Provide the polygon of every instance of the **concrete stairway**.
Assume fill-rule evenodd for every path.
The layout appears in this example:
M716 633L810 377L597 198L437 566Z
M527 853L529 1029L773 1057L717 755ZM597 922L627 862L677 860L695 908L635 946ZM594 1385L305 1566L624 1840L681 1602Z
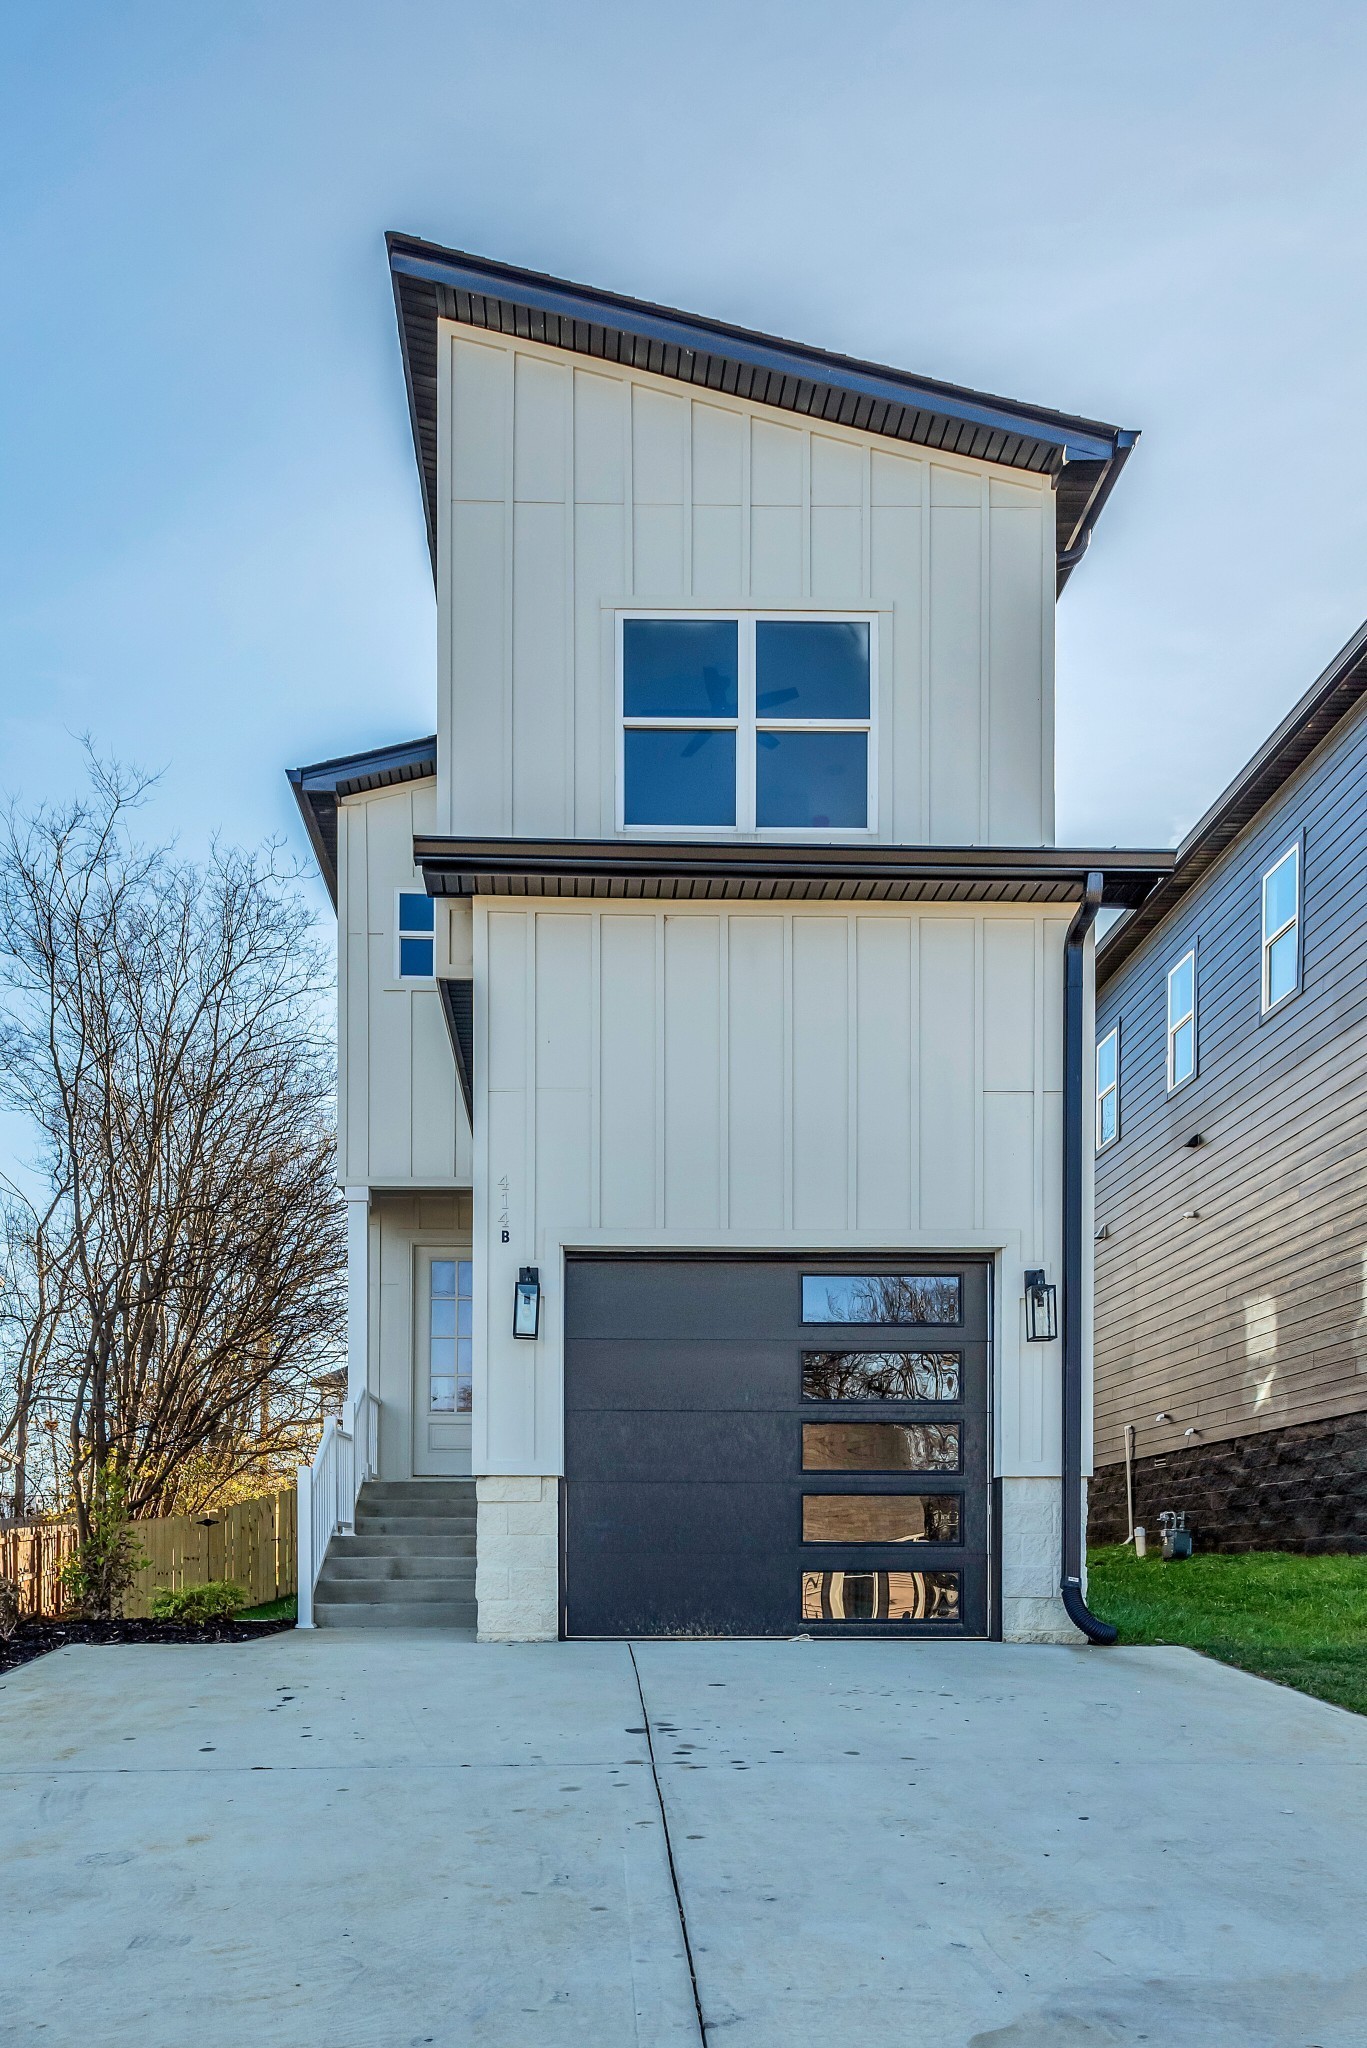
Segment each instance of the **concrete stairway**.
M314 1596L314 1617L317 1627L345 1628L474 1627L476 1623L475 1587L476 1507L474 1479L367 1482L357 1503L354 1534L337 1534L330 1541Z

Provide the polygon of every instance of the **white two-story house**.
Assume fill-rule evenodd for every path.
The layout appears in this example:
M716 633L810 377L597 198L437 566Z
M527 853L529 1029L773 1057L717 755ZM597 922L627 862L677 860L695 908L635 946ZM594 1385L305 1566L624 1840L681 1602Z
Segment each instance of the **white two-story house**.
M440 620L435 737L293 771L296 794L339 915L339 1174L352 1219L348 1413L313 1468L302 1609L321 1621L466 1620L492 1638L854 1632L1073 1640L1093 1627L1083 1585L1084 1446L1090 1446L1090 928L1100 905L1137 905L1171 856L1054 846L1054 610L1135 436L395 236L389 253Z

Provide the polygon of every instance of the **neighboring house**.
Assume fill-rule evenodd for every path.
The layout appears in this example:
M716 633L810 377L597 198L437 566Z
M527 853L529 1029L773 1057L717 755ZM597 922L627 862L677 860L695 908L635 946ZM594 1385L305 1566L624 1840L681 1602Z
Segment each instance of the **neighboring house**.
M485 1638L837 1631L1060 1638L1084 1622L1080 1549L1090 1353L1089 930L1099 904L1137 905L1172 857L1054 848L1054 604L1132 445L1133 435L395 237L390 256L439 611L436 739L295 771L296 793L339 907L340 1175L351 1211L351 1440L327 1441L312 1481L319 1620L473 1618ZM1031 1341L1026 1273L1042 1282Z
M1097 1302L1093 1535L1118 1541L1128 1533L1123 1458L1126 1424L1135 1427L1135 1517L1151 1530L1161 1510L1185 1511L1201 1548L1367 1549L1367 625L1354 636L1179 848L1174 873L1105 937L1097 956L1096 1142Z

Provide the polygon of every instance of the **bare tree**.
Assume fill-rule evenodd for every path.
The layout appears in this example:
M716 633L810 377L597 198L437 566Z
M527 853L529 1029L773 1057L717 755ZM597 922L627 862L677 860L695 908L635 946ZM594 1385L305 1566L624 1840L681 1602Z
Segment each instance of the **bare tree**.
M0 1434L0 1514L20 1521L32 1510L55 1506L51 1446L39 1428L41 1414L51 1402L60 1383L60 1341L70 1276L70 1245L65 1234L61 1190L51 1193L41 1210L24 1191L12 1187L0 1199Z
M51 1206L45 1228L64 1286L46 1359L59 1357L64 1473L84 1541L100 1472L116 1463L135 1516L193 1504L185 1492L211 1493L282 1445L298 1446L314 1405L309 1380L334 1359L343 1317L344 1228L333 1182L333 1069L320 999L329 978L293 876L264 857L216 847L203 865L137 841L131 826L147 782L91 759L89 792L64 806L6 814L0 836L0 1101L28 1119Z

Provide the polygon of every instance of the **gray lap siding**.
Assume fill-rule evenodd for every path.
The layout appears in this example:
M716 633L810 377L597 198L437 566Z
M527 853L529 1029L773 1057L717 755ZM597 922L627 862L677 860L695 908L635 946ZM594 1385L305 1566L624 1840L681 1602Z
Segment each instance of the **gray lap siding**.
M1108 1235L1096 1246L1095 1457L1104 1466L1122 1456L1124 1423L1135 1422L1141 1457L1367 1409L1367 711L1342 723L1206 877L1097 993L1097 1038L1120 1022L1120 1140L1097 1159L1096 1222ZM1276 1012L1261 1016L1261 877L1302 831L1301 990ZM1166 1086L1166 974L1192 943L1197 950L1198 1062L1196 1078L1169 1096Z

